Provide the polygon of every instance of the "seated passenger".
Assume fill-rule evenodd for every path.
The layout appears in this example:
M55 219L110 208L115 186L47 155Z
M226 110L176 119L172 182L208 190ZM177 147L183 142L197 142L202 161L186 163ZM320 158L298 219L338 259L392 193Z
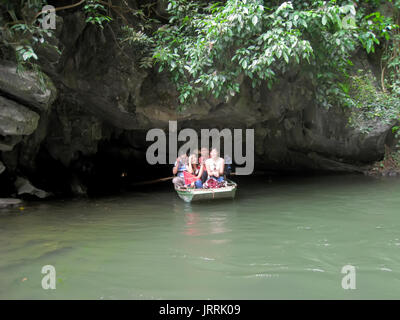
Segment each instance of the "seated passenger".
M192 176L185 175L185 178L190 179L191 183L190 184L191 187L201 188L203 187L201 179L202 176L204 171L204 165L203 163L199 164L197 153L193 153L189 158L188 173L192 174L190 175Z
M202 183L205 183L207 179L208 176L207 171L205 168L205 161L210 158L210 153L208 148L204 147L202 147L200 153L199 163L204 165L204 169L201 178Z
M177 187L181 187L185 185L184 175L184 171L187 171L188 159L186 153L181 153L177 159L176 160L173 169L173 174L177 176L173 178L172 183Z
M210 153L210 158L205 161L207 173L208 173L208 178L213 178L217 180L219 182L223 182L224 180L224 176L223 178L225 164L223 158L219 157L219 153L217 149L213 147Z
M231 175L232 171L232 159L227 153L225 156L224 154L225 166L224 171L224 175L227 176Z
M209 148L202 147L200 151L200 156L199 160L200 164L205 162L206 160L210 158L210 153L208 149Z

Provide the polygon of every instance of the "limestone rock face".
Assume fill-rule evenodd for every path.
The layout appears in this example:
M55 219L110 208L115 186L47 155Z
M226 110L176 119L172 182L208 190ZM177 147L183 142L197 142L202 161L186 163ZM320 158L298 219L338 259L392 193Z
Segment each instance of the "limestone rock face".
M97 153L97 143L107 135L103 133L102 122L99 118L84 112L79 107L69 104L67 105L60 105L56 107L57 113L52 114L48 126L48 133L45 142L46 148L52 157L60 162L66 167L70 166L71 161L75 159L77 154L89 156Z
M38 77L34 72L30 71L23 72L22 74L18 74L16 70L16 66L14 63L6 61L0 61L0 91L10 96L23 103L34 107L41 111L47 111L56 98L57 91L49 78L43 74L46 87L43 91L40 87Z
M0 96L0 135L5 136L14 136L29 135L33 133L36 129L38 124L39 118L38 114L23 106L13 101L6 98Z
M64 28L60 38L66 47L72 47L76 49L64 58L62 103L77 111L73 115L65 109L57 113L66 138L79 117L82 117L82 128L86 128L79 143L71 136L63 140L64 146L48 142L50 152L56 157L62 154L61 158L70 161L78 150L84 154L96 153L98 143L108 139L107 130L99 129L105 126L111 128L111 135L117 135L130 143L132 148L141 149L146 148L145 135L148 129L156 128L167 129L169 120L178 120L178 129L191 128L198 131L209 128L254 129L256 166L263 169L282 170L297 170L310 169L336 171L363 171L368 164L382 157L386 139L394 122L371 121L369 125L371 129L367 134L348 125L349 114L340 107L325 109L317 105L314 97L315 87L296 70L282 77L271 91L265 86L255 89L242 77L240 94L225 100L211 97L198 100L198 104L190 106L182 112L178 112L178 95L167 74L138 68L133 51L128 57L120 52L116 45L110 45L114 40L114 34L118 29L107 28L98 33L92 27L82 28L82 18L78 13L64 18ZM86 133L99 131L99 138L90 138ZM69 26L80 31L72 34L66 32ZM89 115L100 121L88 123ZM132 132L135 132L136 138L132 139Z
M178 111L178 94L167 73L159 73L153 69L143 69L139 67L140 54L133 49L127 49L122 53L116 42L120 26L113 24L102 29L86 23L83 13L64 11L57 21L56 38L52 40L62 51L61 57L51 50L38 50L39 62L46 74L44 91L40 88L37 76L32 72L26 72L22 77L16 73L16 66L12 62L0 61L0 159L7 168L6 174L14 174L15 188L41 196L46 195L41 191L37 191L30 182L17 178L20 171L35 184L31 177L42 179L41 174L53 168L56 175L65 173L65 182L74 194L86 194L85 182L88 174L100 176L113 169L111 164L100 169L96 165L106 155L114 159L117 166L145 167L146 138L147 131L153 128L168 129L168 121L178 120L178 129L191 128L200 133L200 129L254 129L254 149L256 169L293 171L314 170L341 172L364 172L374 162L381 159L394 122L383 122L379 120L370 120L368 133L348 125L349 113L339 106L326 109L318 105L315 99L315 86L296 69L281 77L271 91L265 84L255 90L244 76L240 82L240 93L228 99L203 98L195 105L188 106L184 111ZM164 12L167 1L159 1L157 7L158 12ZM363 68L372 69L365 58Z
M34 196L42 199L50 196L50 193L49 193L34 186L27 179L20 177L19 176L15 182L15 186L17 190L18 195L26 195L26 194Z

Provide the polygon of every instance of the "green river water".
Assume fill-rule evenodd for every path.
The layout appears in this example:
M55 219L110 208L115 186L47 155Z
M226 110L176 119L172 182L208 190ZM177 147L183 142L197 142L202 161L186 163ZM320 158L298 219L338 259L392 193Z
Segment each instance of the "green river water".
M73 199L26 203L23 210L18 208L0 211L0 299L372 299L400 299L400 179L377 179L361 176L322 176L316 177L275 178L271 181L263 177L238 179L239 187L235 201L211 202L199 204L186 204L175 195L170 182L117 196L80 200ZM43 290L41 283L43 276L41 270L44 265L53 265L56 270L56 290ZM356 289L343 289L341 285L344 276L341 272L343 265L353 265L356 269Z

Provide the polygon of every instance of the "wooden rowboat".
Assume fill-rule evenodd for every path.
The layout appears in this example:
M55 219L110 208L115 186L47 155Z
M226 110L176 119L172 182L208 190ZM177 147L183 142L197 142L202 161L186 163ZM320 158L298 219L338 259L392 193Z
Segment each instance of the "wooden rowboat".
M207 200L224 199L233 199L235 196L237 185L234 181L227 180L227 186L221 188L207 189L198 189L182 187L174 187L179 197L186 202L199 201Z

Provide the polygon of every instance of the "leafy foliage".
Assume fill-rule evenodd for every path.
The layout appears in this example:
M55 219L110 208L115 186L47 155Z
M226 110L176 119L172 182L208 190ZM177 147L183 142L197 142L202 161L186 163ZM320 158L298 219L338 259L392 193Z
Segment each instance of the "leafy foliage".
M359 70L358 74L350 76L350 82L349 93L352 98L353 105L351 110L354 110L350 119L350 123L354 126L359 128L363 131L368 132L373 121L378 119L380 122L388 123L398 119L400 115L400 99L396 96L387 92L379 91L374 77L370 72L365 74L363 70Z
M112 21L112 18L107 15L106 14L107 11L104 5L100 3L96 0L88 0L86 5L84 6L84 10L86 14L87 17L85 22L97 25L101 28L103 28L103 23Z
M327 107L338 103L351 105L348 90L349 71L353 65L351 57L361 45L368 53L375 53L375 47L381 44L381 38L389 42L396 27L392 17L385 17L379 12L369 12L376 6L380 5L382 1L364 6L348 1L330 1L286 2L251 0L230 0L212 3L200 1L172 0L167 7L170 15L169 24L161 27L155 35L157 45L153 56L159 64L159 71L168 70L180 93L179 99L182 104L196 102L197 96L213 94L216 98L233 96L240 90L241 74L250 78L254 87L266 82L271 90L278 74L283 74L296 65L300 64L303 71L307 73L317 88L316 97L320 104Z
M120 38L119 37L120 42L123 47L128 46L135 51L136 54L140 57L139 66L142 68L151 68L153 65L153 60L151 50L154 46L154 42L152 38L148 36L141 30L137 31L133 28L128 26L123 26L121 30L122 30L122 34Z
M224 95L226 99L239 91L240 75L244 74L250 78L254 87L265 81L271 89L277 73L285 73L292 65L306 62L320 68L319 82L325 73L324 64L332 65L332 61L327 59L330 55L339 65L354 47L353 33L344 29L341 22L343 17L349 13L355 14L355 7L350 4L339 6L335 4L327 6L325 2L315 0L309 8L297 7L290 2L285 2L275 7L265 7L263 1L253 0L229 0L224 3L217 2L211 5L204 3L195 3L184 0L171 1L168 7L170 15L170 24L159 29L156 36L157 44L154 57L160 64L159 70L169 69L180 93L180 101L184 103L196 98L197 94L206 94L213 93L217 98Z

